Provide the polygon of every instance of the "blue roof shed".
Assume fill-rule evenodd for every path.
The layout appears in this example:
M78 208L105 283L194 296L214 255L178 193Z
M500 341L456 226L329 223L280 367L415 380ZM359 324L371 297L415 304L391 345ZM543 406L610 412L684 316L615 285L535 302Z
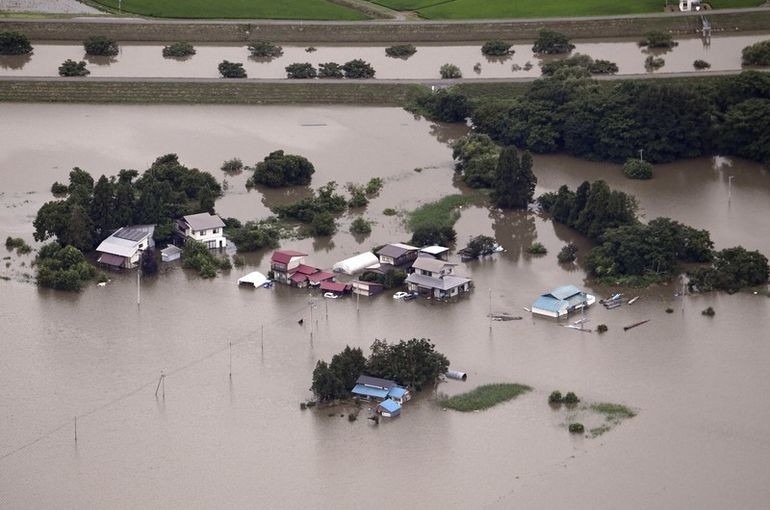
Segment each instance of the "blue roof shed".
M393 386L388 393L388 397L392 398L399 399L403 398L407 391L405 388L398 386Z
M387 416L394 417L400 414L401 406L396 402L392 400L388 399L379 404L378 411Z

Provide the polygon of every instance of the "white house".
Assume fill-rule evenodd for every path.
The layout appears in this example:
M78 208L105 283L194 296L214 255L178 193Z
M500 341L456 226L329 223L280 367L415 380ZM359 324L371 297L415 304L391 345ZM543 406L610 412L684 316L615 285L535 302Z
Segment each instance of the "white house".
M223 233L223 229L225 225L221 218L217 215L206 212L186 216L176 221L179 232L185 240L190 239L203 243L210 249L219 248L225 248L227 244L227 240Z
M456 296L462 293L470 291L471 285L471 280L467 278L456 276L452 274L455 264L430 257L418 257L412 265L413 272L406 279L407 288L411 292L417 292L421 295L442 299Z
M134 268L139 265L142 251L154 247L153 236L155 225L139 225L122 227L100 243L96 250L99 255L97 262L115 268Z
M555 289L547 293L540 296L533 304L531 310L533 314L541 315L549 317L560 318L582 308L587 307L595 303L595 296L582 291L573 285L567 285Z

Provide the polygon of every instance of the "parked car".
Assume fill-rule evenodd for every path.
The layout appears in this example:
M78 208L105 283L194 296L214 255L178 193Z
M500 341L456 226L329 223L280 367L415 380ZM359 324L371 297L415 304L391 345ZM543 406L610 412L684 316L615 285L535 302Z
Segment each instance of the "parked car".
M404 299L411 295L410 293L402 291L398 291L400 292L396 292L393 296L393 299Z
M324 299L325 298L333 299L337 299L341 297L340 295L333 292L327 292L323 294Z

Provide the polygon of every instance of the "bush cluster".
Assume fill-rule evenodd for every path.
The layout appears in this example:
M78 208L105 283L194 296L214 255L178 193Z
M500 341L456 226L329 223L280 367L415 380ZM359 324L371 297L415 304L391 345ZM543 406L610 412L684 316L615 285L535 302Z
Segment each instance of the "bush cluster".
M575 45L571 43L567 36L558 32L545 29L540 31L536 40L532 48L532 51L537 54L555 54L568 53L575 48Z
M459 67L453 64L448 63L441 66L440 71L440 75L442 79L457 79L462 78L462 74Z
M388 57L397 58L409 58L417 52L417 48L412 44L404 44L400 45L396 45L386 48L385 52Z
M0 55L17 55L26 54L32 52L33 48L27 36L21 33L7 31L5 32L0 32Z
M252 57L259 58L270 58L270 59L279 57L283 55L283 48L268 41L257 41L248 45L248 49L250 52Z
M547 249L541 242L535 242L527 248L527 252L532 255L543 255L547 254Z
M180 58L191 56L196 54L196 50L192 44L187 42L176 42L169 45L165 46L162 51L162 55L167 58L171 57Z
M663 48L670 49L678 45L678 42L674 41L672 35L658 31L651 31L646 34L645 38L638 42L639 46L653 48Z
M187 269L193 269L197 271L202 278L214 278L219 270L231 269L231 265L229 259L215 256L204 244L194 240L188 239L183 248L181 256L182 262L182 266Z
M83 77L89 75L90 71L86 67L86 61L81 61L77 62L70 59L66 59L58 69L59 75L63 77Z
M644 180L651 179L653 176L653 167L651 163L637 159L627 159L623 166L623 171L626 177L633 179Z
M119 52L119 48L118 43L114 40L105 36L91 36L84 41L83 44L86 54L96 56L116 56Z
M230 62L224 59L218 66L218 70L220 74L223 78L247 78L247 74L244 68L242 63Z
M282 149L271 153L254 166L254 172L247 182L247 187L252 187L258 185L263 185L274 188L305 185L309 184L315 171L313 164L303 156L289 154L285 154Z
M571 242L564 246L557 255L557 259L559 263L571 263L575 261L577 257L578 248Z
M512 44L502 40L496 39L485 42L481 49L483 55L496 57L505 56L513 53L510 49Z
M93 278L96 274L96 269L86 261L81 251L72 246L62 246L56 242L51 242L41 247L36 261L37 275L37 284L40 286L60 290L76 292L80 290L85 282Z
M762 41L746 47L742 50L742 61L743 65L770 66L770 40Z

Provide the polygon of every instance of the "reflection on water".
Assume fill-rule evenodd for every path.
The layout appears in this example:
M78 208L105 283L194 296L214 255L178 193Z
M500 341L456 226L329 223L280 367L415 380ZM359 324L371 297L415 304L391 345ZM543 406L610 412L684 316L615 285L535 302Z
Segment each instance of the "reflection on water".
M114 64L118 62L118 57L114 56L103 56L86 54L82 57L86 62L93 65L102 66L108 66Z
M585 312L591 327L606 323L610 330L602 335L576 332L523 312L541 292L568 283L586 287L581 266L561 267L554 258L563 244L573 240L584 254L589 245L572 231L533 213L490 211L478 195L457 221L458 245L479 234L493 235L507 251L472 263L459 263L456 272L474 278L475 291L454 303L395 301L388 292L372 299L323 300L317 293L277 286L271 290L239 288L235 279L252 270L268 271L270 251L244 254L246 265L207 281L173 263L142 281L142 305L137 307L135 273L113 273L107 287L88 286L81 294L61 294L18 281L32 259L11 255L10 280L0 282L0 483L5 508L33 508L148 507L360 508L365 505L433 508L629 508L763 508L770 495L770 475L765 468L770 451L770 405L755 392L770 386L769 299L748 293L674 297L671 285L647 289L636 304L609 311L597 306ZM407 210L453 192L472 193L454 182L450 147L436 139L434 124L393 108L316 107L54 105L1 104L0 235L31 239L31 220L55 180L64 181L71 166L114 175L121 168L144 168L159 155L174 151L186 165L208 170L221 180L220 163L235 156L254 163L278 148L307 157L316 166L313 188L332 179L342 184L383 177L386 185L365 211L377 223L363 245L346 231L354 214L344 214L334 238L287 240L282 246L312 254L307 262L325 268L368 247L408 237L402 218L382 215L384 207ZM438 391L452 395L489 382L511 381L531 384L536 391L487 411L465 414L442 410L429 389L408 404L400 418L375 424L317 410L300 411L315 364L349 345L367 348L375 338L395 339L428 336L470 380L440 384ZM765 218L770 196L770 175L759 165L733 158L705 158L657 166L653 181L628 181L619 167L560 156L534 157L539 193L598 178L637 196L648 219L662 214L711 231L717 246L741 244L770 253L770 228ZM640 414L597 440L571 436L565 429L568 415L556 413L545 402L553 389L576 392L586 402L623 402ZM218 213L247 220L270 214L262 199L285 200L284 190L244 189L249 172L227 177L230 187L217 206ZM489 308L521 315L524 320L489 324ZM548 255L534 258L523 252L535 239L547 246ZM166 374L165 398L153 396L161 371ZM624 333L623 326L646 319L652 322ZM714 319L699 314L708 305L718 310ZM78 444L73 445L73 417L78 416ZM307 131L301 125L320 121L326 126ZM731 202L727 198L728 176L733 176ZM37 439L35 443L7 457L1 457ZM592 287L603 298L610 290Z
M4 69L15 70L21 70L32 58L32 53L20 55L0 55L0 68Z

